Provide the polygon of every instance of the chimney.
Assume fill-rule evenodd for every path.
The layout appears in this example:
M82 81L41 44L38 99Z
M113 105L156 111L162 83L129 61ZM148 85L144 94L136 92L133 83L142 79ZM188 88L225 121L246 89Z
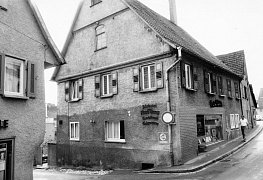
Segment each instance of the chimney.
M177 17L176 8L176 4L175 0L169 0L169 4L170 14L170 21L174 23L175 24L177 24Z

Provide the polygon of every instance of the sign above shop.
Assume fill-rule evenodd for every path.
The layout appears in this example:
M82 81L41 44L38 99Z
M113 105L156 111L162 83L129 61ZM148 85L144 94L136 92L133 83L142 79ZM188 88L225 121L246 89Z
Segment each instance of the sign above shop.
M222 107L222 102L218 100L213 100L215 101L210 100L209 103L210 107Z
M167 124L174 123L174 115L170 112L164 112L162 115L162 121Z
M157 106L156 104L149 104L147 105L143 105L142 108L141 114L143 122L143 124L159 124L158 122L160 111L158 111L156 110Z
M0 120L0 129L5 128L9 127L8 126L8 120Z

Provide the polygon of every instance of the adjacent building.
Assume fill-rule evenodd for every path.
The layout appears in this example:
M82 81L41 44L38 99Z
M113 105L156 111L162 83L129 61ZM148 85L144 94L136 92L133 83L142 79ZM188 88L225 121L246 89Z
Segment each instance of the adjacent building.
M258 106L256 110L257 119L263 119L263 88L261 88L259 94L257 102Z
M1 0L0 3L0 180L33 180L33 167L34 153L43 141L45 129L45 104L44 81L44 69L65 62L53 42L38 11L30 1L24 0Z
M58 165L90 166L97 165L103 165L107 167L136 168L170 165L179 165L198 155L198 145L203 143L207 145L237 137L239 133L239 117L242 113L242 107L240 85L244 75L236 72L211 53L185 31L175 23L173 1L170 1L171 11L171 20L166 19L136 0L85 0L80 4L62 53L67 63L56 69L52 77L58 84L58 102L57 151L56 155ZM168 125L161 120L164 112L171 112L175 122Z

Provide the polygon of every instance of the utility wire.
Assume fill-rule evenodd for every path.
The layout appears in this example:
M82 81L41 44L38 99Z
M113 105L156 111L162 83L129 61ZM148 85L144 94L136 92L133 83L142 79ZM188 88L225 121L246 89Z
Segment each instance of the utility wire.
M24 36L40 44L45 47L46 45L39 41L27 35L22 32L21 32L18 30L5 23L1 21L0 22L0 23L14 30Z

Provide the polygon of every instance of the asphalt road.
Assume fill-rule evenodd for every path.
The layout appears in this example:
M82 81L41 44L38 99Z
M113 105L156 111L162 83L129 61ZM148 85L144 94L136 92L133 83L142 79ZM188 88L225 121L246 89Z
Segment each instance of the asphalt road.
M260 134L238 151L234 154L198 172L193 173L181 174L138 174L131 171L116 171L108 175L98 176L99 175L93 176L74 175L62 173L41 171L34 171L34 180L91 180L95 179L106 180L166 180L177 179L200 180L263 180L263 131ZM263 123L262 121L257 123Z

